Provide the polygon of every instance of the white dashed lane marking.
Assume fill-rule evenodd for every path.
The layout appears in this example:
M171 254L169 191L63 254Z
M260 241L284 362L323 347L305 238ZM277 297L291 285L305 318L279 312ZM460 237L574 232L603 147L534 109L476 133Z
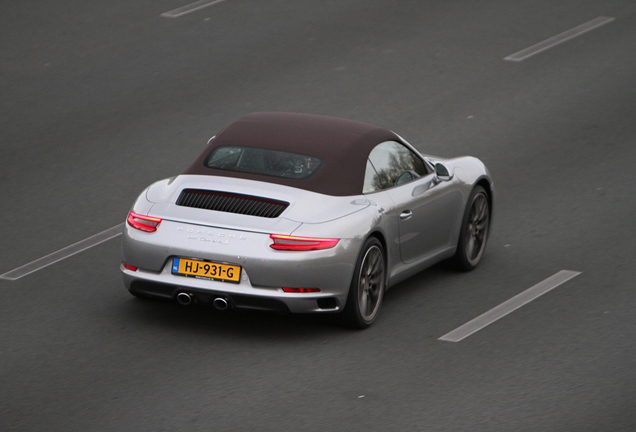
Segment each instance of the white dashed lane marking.
M563 270L554 275L508 300L447 334L439 338L439 340L451 342L458 342L489 325L542 295L548 292L580 274L580 272Z
M168 18L176 18L216 4L226 0L200 0L193 3L184 6L161 14L160 16Z
M13 281L74 255L118 236L122 234L123 230L123 223L117 225L102 232L57 251L6 273L0 275L0 279L10 280Z
M539 43L504 58L504 60L509 61L519 62L564 42L588 32L608 23L612 22L615 18L601 16L583 24L557 35Z

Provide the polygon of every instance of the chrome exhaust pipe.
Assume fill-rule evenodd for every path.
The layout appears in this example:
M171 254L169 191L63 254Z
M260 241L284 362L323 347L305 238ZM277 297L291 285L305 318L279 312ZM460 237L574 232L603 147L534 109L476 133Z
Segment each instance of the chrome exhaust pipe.
M192 294L182 292L178 294L176 298L178 303L182 305L187 306L191 304L193 300L193 298Z
M228 309L229 305L226 299L220 297L215 299L214 298L213 305L217 310L223 311Z

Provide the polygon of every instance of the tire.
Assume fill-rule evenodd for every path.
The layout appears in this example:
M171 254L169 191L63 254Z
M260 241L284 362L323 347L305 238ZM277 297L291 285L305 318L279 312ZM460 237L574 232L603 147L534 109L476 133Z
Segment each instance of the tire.
M347 324L353 328L362 329L369 327L375 320L379 312L384 296L386 284L386 263L383 246L376 237L370 237L365 242L356 264L345 308L343 313Z
M465 211L462 221L461 229L454 261L459 270L466 271L471 271L477 267L483 256L488 238L490 223L490 204L485 189L480 186L476 186L471 193Z

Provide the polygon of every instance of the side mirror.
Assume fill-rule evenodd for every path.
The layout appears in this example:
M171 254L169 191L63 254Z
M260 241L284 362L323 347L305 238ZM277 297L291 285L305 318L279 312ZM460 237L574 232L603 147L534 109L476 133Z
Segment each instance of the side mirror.
M450 181L453 177L453 176L448 170L446 166L439 162L435 164L435 176L438 183L442 181Z

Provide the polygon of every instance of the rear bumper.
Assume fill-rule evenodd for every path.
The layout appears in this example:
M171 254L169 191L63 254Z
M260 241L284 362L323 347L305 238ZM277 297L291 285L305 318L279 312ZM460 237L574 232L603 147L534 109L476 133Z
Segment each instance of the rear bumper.
M173 275L165 271L159 274L149 274L145 272L131 271L121 266L126 288L133 293L173 300L182 292L188 293L198 302L211 305L216 298L222 298L226 300L230 307L288 313L338 312L344 307L348 291L340 292L303 294L297 293L284 293L282 289L268 288L256 288L249 284L249 278L243 279L240 284L235 284L206 280L202 280Z
M359 247L357 240L342 239L334 248L314 251L278 251L268 247L272 242L268 234L203 227L163 220L160 230L154 233L141 232L126 225L122 241L123 260L128 264L139 268L134 271L121 267L125 286L130 292L174 300L179 292L190 293L198 302L211 303L216 297L224 298L232 307L297 313L340 311L345 305ZM193 278L172 274L171 270L173 257L193 258L241 266L241 276L238 283ZM281 287L300 288L319 288L319 293L286 293ZM205 241L209 239L222 241Z

